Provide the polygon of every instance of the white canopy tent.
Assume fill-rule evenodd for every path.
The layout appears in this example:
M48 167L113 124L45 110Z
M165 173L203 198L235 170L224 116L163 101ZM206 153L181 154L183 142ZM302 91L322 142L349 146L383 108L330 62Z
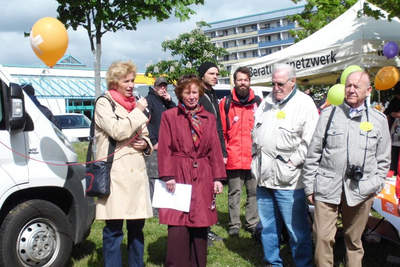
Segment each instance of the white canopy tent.
M363 5L366 1L360 0L343 14L321 29L308 37L293 45L284 49L269 55L245 62L238 63L232 66L231 74L240 66L246 66L250 68L251 72L251 85L265 85L271 82L272 65L276 63L285 63L293 65L295 69L298 83L305 84L335 84L342 70L351 65L358 65L373 72L379 68L384 66L393 65L398 66L400 62L398 57L389 60L383 54L383 47L385 42L392 41L396 42L400 45L400 20L394 18L390 21L383 19L375 19L362 14ZM379 8L369 3L371 9L379 9Z

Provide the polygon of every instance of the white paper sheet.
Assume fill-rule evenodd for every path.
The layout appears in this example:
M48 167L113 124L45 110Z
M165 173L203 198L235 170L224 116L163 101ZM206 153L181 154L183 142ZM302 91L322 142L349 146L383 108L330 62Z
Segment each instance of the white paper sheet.
M190 207L191 197L192 185L186 184L182 184L176 183L175 192L173 193L168 192L166 187L166 183L159 179L155 179L155 184L153 197L152 206L156 208L168 208L182 211L189 212Z

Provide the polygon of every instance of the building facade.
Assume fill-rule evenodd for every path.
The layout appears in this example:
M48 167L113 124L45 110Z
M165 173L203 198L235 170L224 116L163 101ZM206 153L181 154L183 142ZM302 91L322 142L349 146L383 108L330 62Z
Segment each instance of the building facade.
M267 12L225 20L208 23L211 27L204 27L203 30L206 36L208 36L216 46L225 48L230 53L222 58L218 58L219 63L223 64L229 73L232 64L267 55L280 50L294 43L294 38L290 35L289 30L295 30L297 27L296 23L289 21L288 16L294 15L302 12L305 6L298 6L296 7L288 8ZM229 83L229 77L220 78L220 83Z

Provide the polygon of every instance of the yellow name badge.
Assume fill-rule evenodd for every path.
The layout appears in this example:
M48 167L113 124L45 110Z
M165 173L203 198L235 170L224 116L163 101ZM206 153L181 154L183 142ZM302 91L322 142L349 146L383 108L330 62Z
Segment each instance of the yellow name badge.
M374 126L373 125L371 122L365 121L363 122L361 122L360 125L360 129L365 132L368 132L372 130Z
M278 111L276 116L278 120L279 119L285 119L286 115L287 114L283 111L281 110L279 111Z

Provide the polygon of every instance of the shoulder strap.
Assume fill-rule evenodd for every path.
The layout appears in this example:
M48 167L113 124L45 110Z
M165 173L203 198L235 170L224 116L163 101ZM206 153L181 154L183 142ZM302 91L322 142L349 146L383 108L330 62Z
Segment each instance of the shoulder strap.
M261 105L260 104L262 101L262 99L257 95L255 95L255 102L257 103L257 107Z
M100 98L104 98L108 100L112 108L113 112L115 111L116 107L115 103L105 95L100 95L96 100L94 104L93 116L91 121L90 132L89 142L86 159L86 163L92 160L92 148L94 136L95 124L95 110L97 102ZM112 163L114 157L114 153L116 145L116 141L109 136L109 143L107 163Z
M336 107L333 107L333 108L329 116L325 130L324 137L322 143L322 151L323 151L326 145L327 134L331 124L333 118L334 112L335 114ZM321 155L322 157L322 154Z
M228 113L229 113L230 105L232 100L232 96L231 94L225 97L225 99L224 108L226 120L226 130L230 129L230 123Z

